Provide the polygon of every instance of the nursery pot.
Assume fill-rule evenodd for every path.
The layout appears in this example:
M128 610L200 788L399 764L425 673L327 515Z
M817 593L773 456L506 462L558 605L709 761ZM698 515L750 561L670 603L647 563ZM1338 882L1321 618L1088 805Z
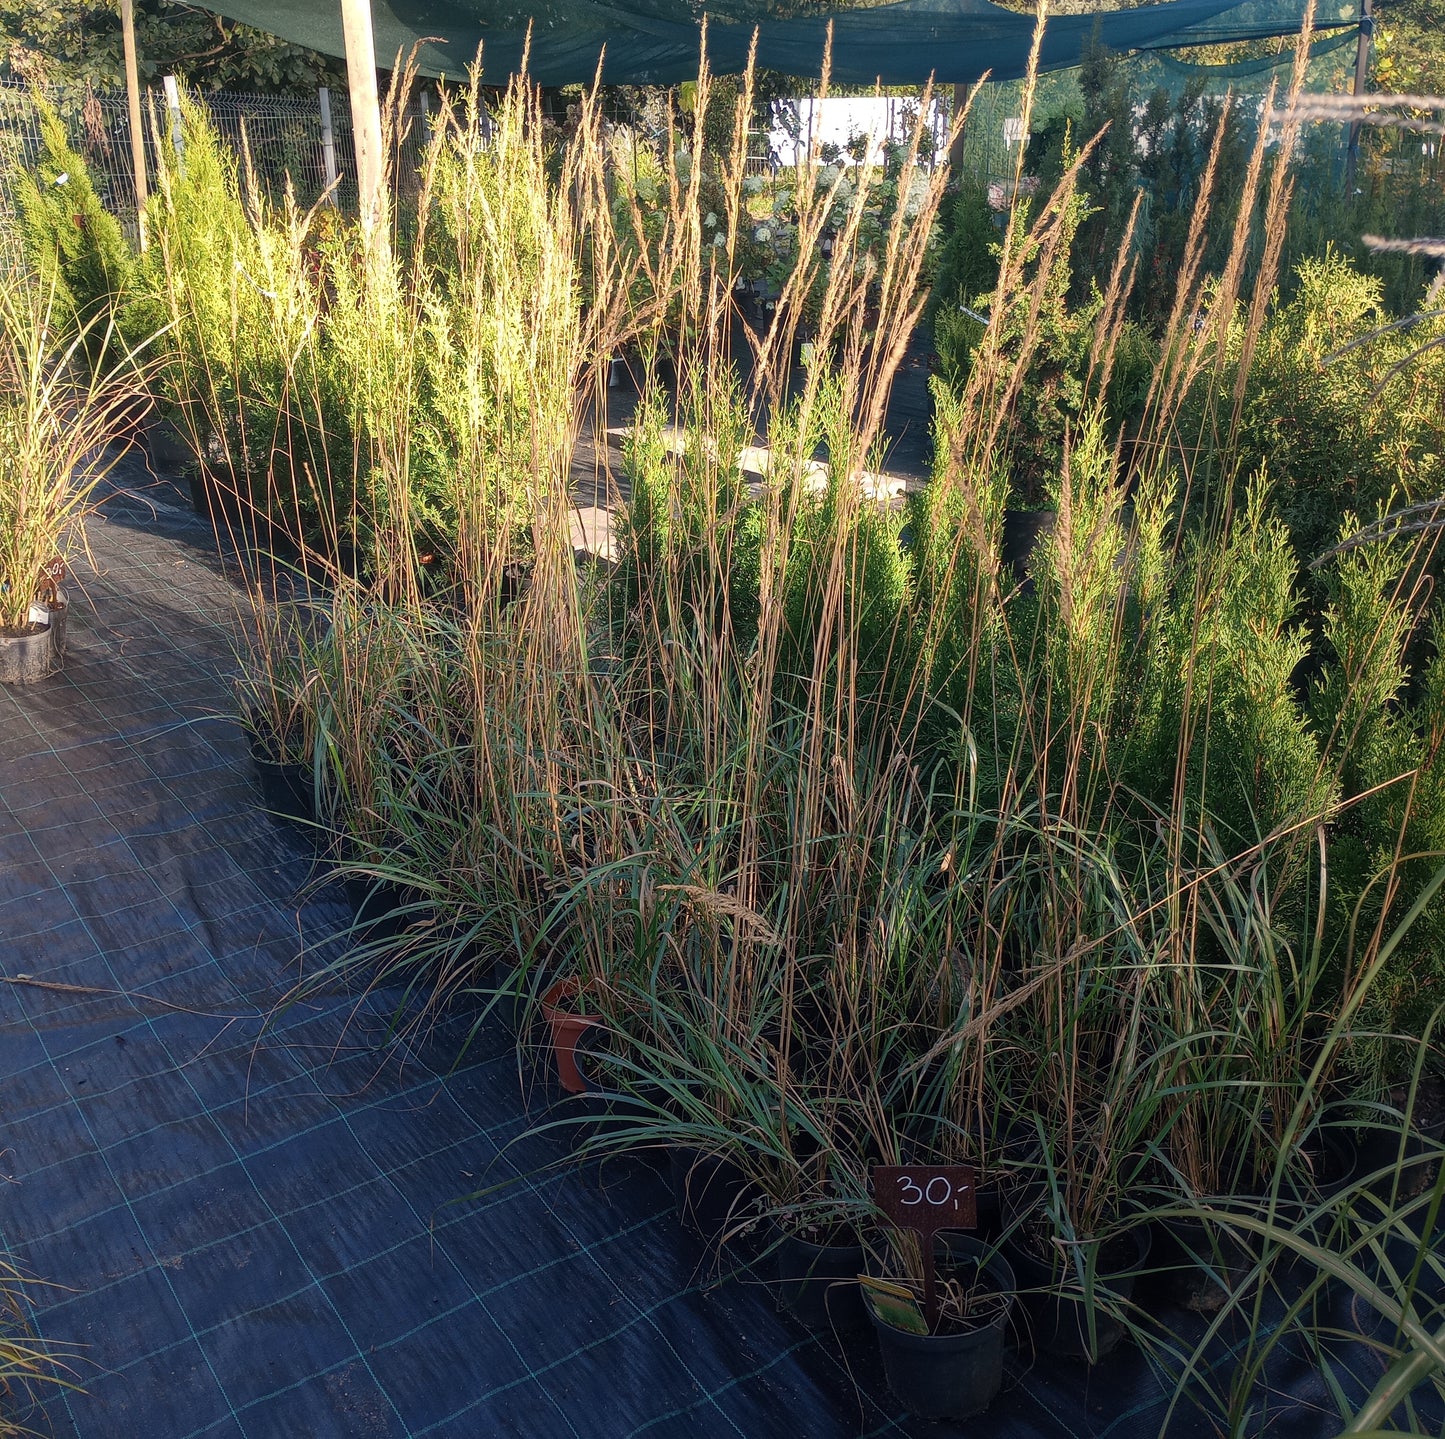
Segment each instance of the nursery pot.
M774 1249L779 1283L778 1296L781 1306L810 1328L822 1331L852 1332L865 1328L868 1320L856 1276L863 1270L866 1255L862 1245L856 1242L817 1244L795 1234L785 1233Z
M152 472L178 474L195 460L194 448L175 425L165 420L153 420L145 426L144 444Z
M1012 1302L1000 1307L999 1312L970 1329L924 1335L896 1328L881 1318L869 1293L865 1305L878 1337L890 1390L909 1412L924 1419L964 1419L983 1412L1002 1387L1005 1331ZM953 1268L976 1267L995 1292L1012 1296L1017 1286L1010 1265L1001 1255L990 1255L984 1245L962 1236L951 1236L948 1248Z
M1215 1314L1227 1301L1238 1278L1247 1271L1253 1260L1247 1246L1225 1228L1190 1217L1170 1217L1155 1220L1150 1251L1151 1267L1158 1272L1164 1292L1174 1302L1191 1311L1204 1314Z
M669 1150L669 1173L677 1215L683 1226L709 1243L719 1242L729 1229L740 1222L748 1182L742 1171L730 1160L685 1146L675 1146Z
M277 535L268 516L254 507L248 496L234 488L231 482L204 469L192 472L188 477L192 506L198 514L209 520L215 531L235 544L269 553L275 550Z
M1061 1357L1080 1358L1093 1364L1117 1346L1125 1331L1123 1323L1094 1304L1092 1343L1089 1324L1089 1305L1082 1294L1059 1291L1060 1278L1050 1257L1040 1256L1015 1233L1005 1243L1006 1254L1018 1281L1020 1298L1036 1350ZM1141 1224L1121 1236L1119 1257L1099 1255L1094 1278L1096 1285L1122 1304L1132 1297L1138 1273L1150 1253L1151 1232Z
M401 935L417 918L416 904L422 899L422 892L410 886L364 876L347 875L344 882L348 898L355 912L353 930L364 943Z
M1445 1082L1433 1074L1421 1079L1414 1109L1402 1131L1391 1127L1370 1127L1361 1138L1358 1148L1358 1167L1365 1175L1385 1171L1370 1186L1373 1192L1387 1197L1394 1189L1404 1198L1417 1196L1435 1184L1439 1169L1438 1152L1445 1135ZM1407 1103L1407 1092L1401 1087L1390 1095L1391 1104L1403 1111ZM1405 1167L1397 1173L1396 1168L1403 1161Z
M979 1171L976 1190L976 1217L974 1238L991 1241L1000 1237L1005 1230L1004 1194L1019 1184L1019 1174L1030 1175L1041 1154L1037 1133L1027 1124L1011 1123L990 1140L985 1150L985 1162ZM940 1238L949 1239L953 1236L945 1234Z
M573 976L557 980L541 998L542 1013L549 1027L554 1060L559 1081L566 1093L576 1095L586 1091L587 1086L576 1065L576 1045L586 1031L599 1022L598 1017L579 1012L580 981Z
M51 644L54 653L55 667L59 668L65 657L68 635L68 606L64 591L57 586L54 599L49 601L38 601L31 606L29 617L31 622L48 625Z
M263 737L270 730L254 711L248 711L241 721L247 734L250 752L266 808L281 817L303 824L314 822L317 817L311 769L308 765L279 758L284 749L280 744Z
M229 485L219 481L209 470L201 469L190 473L188 481L192 505L197 514L209 519L214 524L234 529L240 524L242 509L239 498Z
M308 766L294 762L273 760L253 750L253 760L266 809L301 826L312 823L316 818L311 772Z
M579 1038L574 1051L574 1062L585 1089L574 1098L578 1120L571 1139L575 1148L591 1138L617 1139L604 1150L609 1155L625 1151L659 1161L663 1153L659 1145L646 1143L643 1131L650 1120L659 1118L667 1107L667 1092L655 1083L631 1084L626 1090L609 1083L601 1045L609 1032L601 1023L592 1026Z
M521 1036L526 1026L531 999L531 991L528 976L510 959L497 959L493 967L489 986L484 992L496 997L490 1001L491 1011L511 1034Z
M41 680L58 668L59 658L54 645L50 623L33 619L17 631L0 630L0 682L11 684L30 684Z

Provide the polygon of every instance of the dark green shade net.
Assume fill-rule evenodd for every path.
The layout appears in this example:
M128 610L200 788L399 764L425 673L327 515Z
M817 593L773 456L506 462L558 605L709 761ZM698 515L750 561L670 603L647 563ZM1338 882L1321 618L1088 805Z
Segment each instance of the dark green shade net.
M417 58L423 74L462 76L481 44L484 78L498 85L521 66L531 23L530 74L545 86L591 81L601 58L607 83L672 84L697 75L702 21L684 0L634 0L625 8L584 0L372 0L377 61L385 68L421 40ZM1026 73L1034 19L983 0L901 0L881 6L773 19L762 4L728 0L709 15L706 41L709 63L716 74L743 70L756 25L760 67L807 78L820 74L829 20L833 23L832 75L841 84L916 84L934 76L941 82L974 82L986 72L997 81ZM1114 52L1175 47L1293 34L1300 29L1307 0L1174 0L1137 8L1052 18L1046 27L1040 58L1043 69L1071 67L1094 36ZM339 0L222 0L217 12L328 54L344 56ZM1354 6L1332 0L1315 18L1321 28L1355 24Z

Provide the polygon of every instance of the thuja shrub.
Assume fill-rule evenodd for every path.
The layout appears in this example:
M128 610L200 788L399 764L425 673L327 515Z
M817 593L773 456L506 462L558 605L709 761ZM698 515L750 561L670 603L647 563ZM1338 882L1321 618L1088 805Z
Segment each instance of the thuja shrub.
M1007 401L1007 438L1016 506L1029 509L1045 507L1049 483L1060 473L1068 432L1084 413L1091 348L1103 303L1096 290L1081 304L1069 300L1073 274L1069 255L1088 206L1075 192L1049 201L1040 210L1057 210L1057 220L1046 240L1040 237L1031 202L1021 201L1009 216L1009 232L999 241L998 254L1011 253L1020 271L1000 293L975 295L972 304L1000 312L992 328L993 351L988 363L1018 363L1016 393ZM984 324L954 306L939 308L934 322L942 375L959 395L967 393L985 331ZM996 275L1000 255L993 256Z
M524 543L535 511L536 469L562 467L579 343L580 269L565 227L566 197L549 174L541 141L515 103L503 107L489 131L478 91L464 93L457 111L446 111L434 133L419 208L425 239L404 284L416 313L417 366L410 398L413 435L409 487L428 523L463 548L477 546L500 527L510 530L513 543Z
M1268 487L1261 481L1251 487L1247 501L1222 542L1191 535L1172 575L1171 600L1153 627L1155 645L1142 678L1142 692L1152 698L1127 746L1130 774L1145 792L1164 802L1174 793L1193 824L1215 824L1237 849L1330 810L1334 791L1292 678L1308 652L1307 636L1296 622L1300 605L1289 533L1267 510Z
M1339 932L1351 934L1355 943L1338 957L1343 968L1376 928L1393 929L1445 852L1445 661L1442 657L1442 620L1426 606L1428 549L1396 539L1363 544L1340 555L1327 571L1324 634L1330 665L1312 687L1310 711L1324 748L1337 767L1343 804L1331 825L1332 913ZM1354 1061L1375 1082L1409 1069L1409 1055L1392 1036L1424 1033L1437 1009L1445 980L1445 904L1437 898L1420 916L1371 989L1360 1018ZM1341 537L1347 543L1359 528L1348 519ZM1413 672L1406 656L1416 650Z
M940 219L941 238L929 307L936 328L941 314L955 313L960 305L976 309L979 298L991 294L998 280L999 233L995 223L996 213L989 204L983 182L967 176L959 184L958 192ZM941 362L946 358L942 338L936 338Z
M1380 280L1360 273L1349 259L1331 249L1297 265L1294 296L1270 312L1244 384L1239 426L1230 453L1219 457L1225 467L1247 476L1267 463L1274 487L1273 502L1290 529L1297 556L1307 562L1334 542L1341 514L1350 509L1368 515L1393 495L1402 502L1424 500L1445 488L1445 350L1427 350L1402 369L1395 368L1425 341L1441 333L1439 320L1388 330ZM1230 361L1211 382L1222 392L1212 398L1196 391L1190 403L1199 410L1235 391L1238 361Z
M277 384L267 303L259 282L260 252L242 197L238 162L197 104L182 96L186 140L185 161L163 153L145 216L151 243L138 267L133 312L166 332L158 350L160 399L190 440L195 450L239 492L248 493L251 476L265 473L267 453L274 433Z
M120 225L101 203L82 157L70 146L63 120L43 94L35 90L30 97L39 117L41 147L35 165L15 176L15 197L26 259L52 298L55 323L85 333L84 348L93 365L102 363L107 338L114 340L107 323L123 307L135 263Z

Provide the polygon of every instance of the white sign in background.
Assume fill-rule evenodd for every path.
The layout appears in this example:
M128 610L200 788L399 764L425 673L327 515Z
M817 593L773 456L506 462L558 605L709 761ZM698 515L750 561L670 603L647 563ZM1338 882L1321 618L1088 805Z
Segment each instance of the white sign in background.
M792 113L786 125L775 116L769 138L770 148L779 165L793 166L806 156L810 142L814 137L820 147L831 144L843 149L859 136L868 139L868 149L864 158L868 164L882 163L884 143L891 139L906 141L911 133L912 118L916 112L918 102L904 98L863 96L785 101ZM947 133L946 111L940 101L935 101L929 123L936 137ZM797 138L790 134L792 119L796 118Z

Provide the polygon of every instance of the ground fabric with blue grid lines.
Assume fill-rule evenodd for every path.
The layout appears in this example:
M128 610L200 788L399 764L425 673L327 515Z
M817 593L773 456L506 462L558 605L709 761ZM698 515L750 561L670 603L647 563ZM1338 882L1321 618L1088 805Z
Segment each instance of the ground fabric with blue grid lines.
M49 1342L70 1352L78 1391L51 1391L21 1420L61 1439L295 1439L361 1436L802 1439L960 1431L905 1423L883 1386L871 1340L849 1358L777 1314L764 1284L743 1276L721 1282L676 1223L663 1179L642 1162L589 1173L570 1168L557 1134L529 1134L514 1049L501 1033L454 1074L445 1033L416 1050L389 1040L390 995L276 1007L304 964L321 962L348 912L327 890L304 897L311 857L297 836L261 809L240 730L227 715L236 587L216 559L214 537L172 489L131 460L91 531L97 569L82 565L64 672L26 690L0 690L0 1125L0 1238L12 1256L50 1286L31 1291L30 1321ZM1166 1401L1141 1354L1127 1347L1094 1370L1012 1361L988 1431L1013 1437L1157 1433ZM1270 1432L1316 1434L1319 1416L1297 1403ZM1299 1369L1286 1377L1298 1397L1323 1396ZM1201 1431L1186 1409L1173 1432Z

